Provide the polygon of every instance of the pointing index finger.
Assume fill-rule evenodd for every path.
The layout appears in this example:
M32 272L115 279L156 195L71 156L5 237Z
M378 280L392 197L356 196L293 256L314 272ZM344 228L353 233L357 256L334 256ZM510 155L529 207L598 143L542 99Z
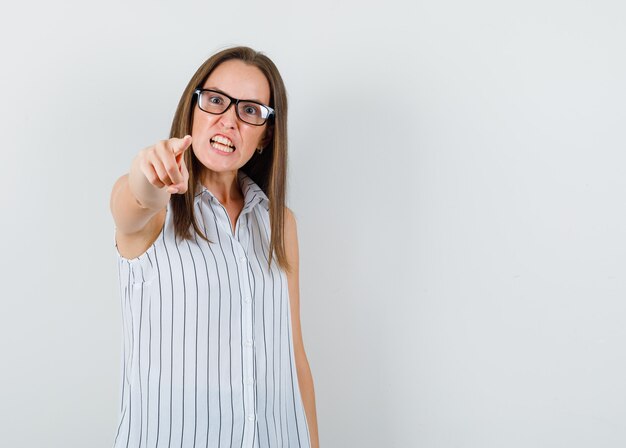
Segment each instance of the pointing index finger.
M188 149L192 142L192 138L189 134L182 138L173 138L169 140L170 147L178 160L178 156L182 155L186 149Z

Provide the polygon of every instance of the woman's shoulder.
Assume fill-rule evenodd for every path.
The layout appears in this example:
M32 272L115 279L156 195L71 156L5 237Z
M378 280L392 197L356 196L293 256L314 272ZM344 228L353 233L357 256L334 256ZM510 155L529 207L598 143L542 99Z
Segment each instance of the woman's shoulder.
M289 222L293 225L295 225L295 221L296 221L295 215L291 209L285 205L284 210L284 217L285 223L286 225L288 221Z
M298 242L297 239L297 225L296 218L292 210L285 206L284 209L284 239L286 248L290 248L297 247Z

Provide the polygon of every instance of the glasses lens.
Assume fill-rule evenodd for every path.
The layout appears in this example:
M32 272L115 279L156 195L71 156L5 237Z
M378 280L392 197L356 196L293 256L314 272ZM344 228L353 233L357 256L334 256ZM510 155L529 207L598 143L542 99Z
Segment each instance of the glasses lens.
M230 103L230 99L227 97L217 92L209 91L203 91L200 96L199 103L200 108L208 112L218 114L223 112L227 108Z
M241 120L254 125L258 125L263 124L266 120L269 114L269 110L264 106L257 103L241 101L238 105L238 114Z

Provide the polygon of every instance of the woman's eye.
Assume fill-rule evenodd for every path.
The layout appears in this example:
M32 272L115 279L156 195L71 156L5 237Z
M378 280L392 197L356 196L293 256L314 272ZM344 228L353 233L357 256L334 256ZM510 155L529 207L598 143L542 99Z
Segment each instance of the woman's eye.
M210 102L213 104L220 104L224 101L223 100L221 97L213 96L209 98L209 102Z
M244 109L244 113L248 115L257 115L259 112L258 108L253 106L246 106Z

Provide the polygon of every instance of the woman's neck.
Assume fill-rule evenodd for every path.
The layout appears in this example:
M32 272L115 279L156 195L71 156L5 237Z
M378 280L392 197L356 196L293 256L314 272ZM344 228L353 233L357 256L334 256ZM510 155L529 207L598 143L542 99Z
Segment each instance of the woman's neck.
M238 180L238 171L216 172L205 169L201 177L203 186L207 188L219 201L223 206L231 203L240 202L243 197Z

